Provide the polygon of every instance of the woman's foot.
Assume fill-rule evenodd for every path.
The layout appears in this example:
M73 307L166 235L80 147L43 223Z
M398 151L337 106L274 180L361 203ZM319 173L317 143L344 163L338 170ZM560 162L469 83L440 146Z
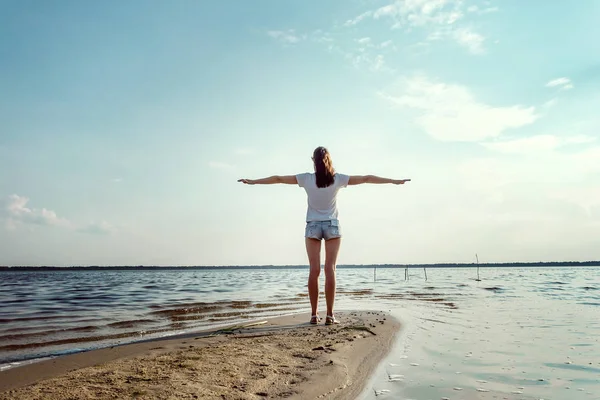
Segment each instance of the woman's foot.
M327 315L326 318L325 325L339 324L339 321L334 317L336 316L331 315Z
M317 315L313 315L310 320L310 324L316 324L321 321L321 318Z

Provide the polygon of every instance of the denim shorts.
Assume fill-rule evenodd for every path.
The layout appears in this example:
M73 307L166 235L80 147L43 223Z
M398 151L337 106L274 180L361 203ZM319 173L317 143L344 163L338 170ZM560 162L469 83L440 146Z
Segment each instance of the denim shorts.
M305 237L308 238L320 240L323 239L328 240L330 239L341 238L341 231L339 221L334 219L335 220L317 221L311 221L307 222L305 230Z

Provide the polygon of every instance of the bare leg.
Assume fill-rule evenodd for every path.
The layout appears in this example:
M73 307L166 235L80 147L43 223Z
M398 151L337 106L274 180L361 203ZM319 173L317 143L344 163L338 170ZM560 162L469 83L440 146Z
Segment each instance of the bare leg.
M325 291L327 307L327 314L325 315L333 316L333 311L336 288L336 268L337 258L341 243L341 238L327 240L325 243L325 250L326 254L325 261Z
M305 242L310 268L308 282L308 289L311 306L311 316L317 315L319 291L318 282L319 284L320 266L320 261L321 241L314 239L305 238Z

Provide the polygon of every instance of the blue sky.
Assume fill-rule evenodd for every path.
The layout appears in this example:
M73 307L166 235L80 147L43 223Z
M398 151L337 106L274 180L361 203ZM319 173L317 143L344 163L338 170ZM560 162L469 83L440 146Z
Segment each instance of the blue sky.
M407 186L358 186L344 189L339 198L340 217L345 237L339 263L396 263L473 262L476 252L484 262L600 259L600 62L598 50L600 3L593 0L567 1L354 0L312 1L200 2L196 1L61 2L5 1L0 4L0 265L191 265L306 264L303 235L306 200L303 189L292 186L243 186L236 179L311 171L311 151L320 144L329 148L338 172L414 179Z

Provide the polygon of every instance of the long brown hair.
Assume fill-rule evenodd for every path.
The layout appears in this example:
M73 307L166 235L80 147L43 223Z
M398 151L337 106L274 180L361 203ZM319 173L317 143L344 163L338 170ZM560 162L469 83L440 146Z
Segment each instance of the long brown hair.
M333 184L334 180L335 171L332 163L330 154L325 147L320 146L315 149L313 153L313 158L316 180L317 187L322 188L327 187Z

